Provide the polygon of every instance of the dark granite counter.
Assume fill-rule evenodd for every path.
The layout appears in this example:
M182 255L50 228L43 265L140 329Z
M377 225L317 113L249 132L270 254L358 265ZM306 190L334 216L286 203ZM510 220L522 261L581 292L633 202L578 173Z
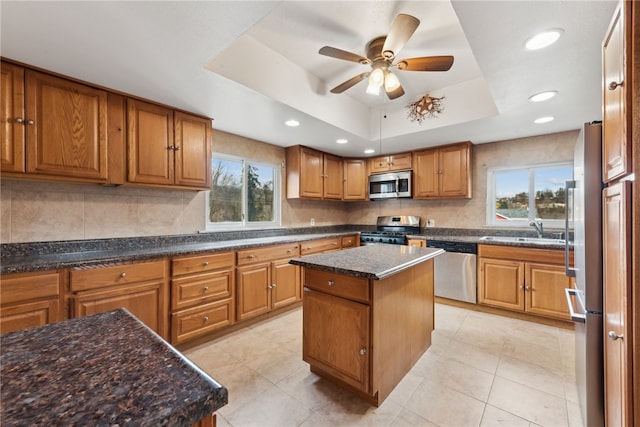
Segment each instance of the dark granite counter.
M228 391L169 345L124 309L108 312L6 334L0 336L1 355L0 362L2 380L0 414L3 426L67 425L115 426L190 426L228 403Z
M291 259L290 263L313 269L332 272L370 279L379 280L444 253L444 250L440 249L386 244L374 244L343 250L343 251L312 255Z
M356 231L336 231L332 232L309 234L288 234L280 236L274 236L198 242L185 242L173 240L149 240L145 244L126 246L109 246L97 244L92 247L87 241L83 247L70 247L68 251L61 251L52 244L47 245L31 244L31 251L18 252L14 254L3 252L1 260L0 270L1 274L59 269L64 268L97 265L106 263L148 260L157 258L187 255L193 255L204 252L213 252L233 250L241 250L246 248L298 242L317 239L342 236L357 233ZM141 242L145 243L146 238L140 238Z

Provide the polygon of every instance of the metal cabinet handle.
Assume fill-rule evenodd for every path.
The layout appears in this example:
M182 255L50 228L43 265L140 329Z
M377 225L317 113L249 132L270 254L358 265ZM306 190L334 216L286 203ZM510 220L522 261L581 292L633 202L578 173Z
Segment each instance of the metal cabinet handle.
M204 291L208 291L209 289L209 288L206 284L203 288Z
M34 125L34 121L30 119L29 118L26 122L27 125Z
M607 334L610 339L614 341L620 339L624 339L624 337L622 334L618 335L613 331L609 331L608 334Z
M176 151L180 151L181 149L181 147L177 146L173 146L173 150Z
M250 255L249 253L248 258L251 259L255 258L255 255L251 254Z
M203 266L205 266L205 267L209 265L209 263L210 262L207 261L203 262Z
M15 117L15 122L20 124L24 123L24 121L21 117L17 117L16 119Z
M287 253L291 253L294 251L292 249L288 249L287 252Z
M327 286L332 286L336 283L335 282L332 278L331 280L329 280L327 284L329 285Z
M208 316L204 316L203 319L204 322L206 322L210 319L209 318Z
M126 276L126 272L121 272L120 276L121 278L125 278Z
M366 347L365 349L364 347L359 350L359 354L363 356L364 355L367 353Z
M174 148L174 146L169 146L168 145L167 150L173 150Z
M270 287L275 288L277 287L277 284L271 284L273 285Z
M609 83L608 88L611 91L615 90L616 88L621 87L625 84L624 83L623 81L617 82L613 81Z

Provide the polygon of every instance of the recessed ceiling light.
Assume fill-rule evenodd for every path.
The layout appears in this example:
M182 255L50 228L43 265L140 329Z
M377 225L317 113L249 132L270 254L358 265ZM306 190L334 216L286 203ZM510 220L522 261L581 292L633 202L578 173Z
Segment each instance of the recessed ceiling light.
M554 120L554 117L552 116L545 116L547 117L542 117L535 120L534 121L535 124L539 124L546 123L550 122Z
M285 121L285 125L289 126L290 127L296 127L300 125L300 122L296 120L292 119Z
M348 143L348 140L343 138L341 138L336 140L336 143L340 144L344 144Z
M538 93L533 95L528 98L532 102L540 102L548 100L554 97L558 94L558 92L554 90L550 91L547 91Z
M366 154L370 154L375 153L375 150L373 149L368 149L364 150L365 155Z
M550 29L535 35L525 41L525 45L524 45L527 50L536 50L544 48L554 43L559 39L563 32L563 29Z

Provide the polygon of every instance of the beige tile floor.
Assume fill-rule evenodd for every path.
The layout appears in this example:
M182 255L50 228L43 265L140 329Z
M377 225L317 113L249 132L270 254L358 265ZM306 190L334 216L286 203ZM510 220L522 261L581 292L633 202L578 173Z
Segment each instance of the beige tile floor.
M310 372L307 364L301 360L301 336L302 310L298 309L184 352L195 363L229 389L229 404L218 411L218 427L273 426L443 426L468 427L475 426L548 426L582 426L575 386L572 331L440 304L436 304L435 327L432 345L381 406L376 408Z

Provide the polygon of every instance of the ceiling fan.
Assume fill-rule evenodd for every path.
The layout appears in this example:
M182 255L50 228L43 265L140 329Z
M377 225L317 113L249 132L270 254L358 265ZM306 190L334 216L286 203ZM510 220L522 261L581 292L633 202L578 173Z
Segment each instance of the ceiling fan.
M398 70L415 71L449 71L454 61L454 56L436 56L420 57L400 60L394 63L397 54L404 46L416 30L420 22L418 18L405 14L398 14L395 18L387 36L381 36L370 41L366 46L366 58L354 53L328 46L324 46L319 50L319 54L343 60L359 63L365 65L371 65L372 71L359 74L333 88L329 92L337 94L341 93L363 80L368 78L369 82L366 92L375 95L379 94L380 87L384 86L385 91L390 100L400 97L405 93L397 77L390 69L395 66Z

